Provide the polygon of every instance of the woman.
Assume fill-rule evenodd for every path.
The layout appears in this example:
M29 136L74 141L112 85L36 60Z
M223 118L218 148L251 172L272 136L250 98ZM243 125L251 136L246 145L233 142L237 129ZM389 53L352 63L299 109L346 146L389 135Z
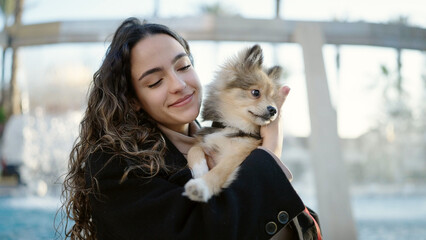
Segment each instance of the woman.
M116 32L100 69L95 73L89 96L87 109L83 118L79 137L70 155L69 171L64 182L64 207L68 218L75 222L66 235L72 239L268 239L272 237L286 239L316 239L319 233L314 220L290 184L288 171L279 159L281 153L282 135L279 120L262 129L263 145L251 153L240 167L238 178L225 190L205 203L194 202L182 195L184 184L192 178L191 171L187 166L185 155L195 140L192 136L199 127L195 120L199 113L202 98L200 82L193 68L192 56L187 41L163 25L153 24L142 24L137 19L129 18L123 22ZM290 88L284 87L281 92L281 105ZM208 166L213 167L215 159L211 159Z

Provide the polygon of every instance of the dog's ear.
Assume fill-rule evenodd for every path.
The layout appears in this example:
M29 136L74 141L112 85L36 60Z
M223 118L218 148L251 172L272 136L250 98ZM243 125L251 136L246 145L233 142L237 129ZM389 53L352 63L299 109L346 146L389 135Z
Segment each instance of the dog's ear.
M267 73L268 77L275 81L279 81L283 72L283 68L279 66L274 66L270 68L267 71Z
M246 54L245 61L244 65L250 68L254 67L259 68L262 66L263 60L263 55L262 50L260 46L256 44L252 47L248 49Z

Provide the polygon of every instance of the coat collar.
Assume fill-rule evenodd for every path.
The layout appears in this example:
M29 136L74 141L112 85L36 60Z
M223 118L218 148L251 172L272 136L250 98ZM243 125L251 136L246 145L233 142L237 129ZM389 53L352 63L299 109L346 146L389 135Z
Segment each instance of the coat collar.
M188 134L183 134L175 131L165 126L158 123L157 125L160 130L163 134L163 136L167 137L174 146L186 157L189 150L196 142L197 141L194 135L200 128L197 123L194 121L190 123L189 122L188 130Z
M190 170L187 165L187 161L183 154L179 151L167 137L163 134L164 140L165 138L167 148L165 156L165 161L166 165L171 167L172 173L166 174L166 178L167 178L169 182L172 182L182 186L192 178L192 174Z

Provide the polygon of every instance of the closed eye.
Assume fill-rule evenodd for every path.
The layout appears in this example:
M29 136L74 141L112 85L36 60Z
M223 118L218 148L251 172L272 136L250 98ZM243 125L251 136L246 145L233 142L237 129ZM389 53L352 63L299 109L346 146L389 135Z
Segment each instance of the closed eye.
M178 71L184 71L190 68L191 66L191 64L189 64L183 67L178 69Z
M148 88L152 88L158 86L161 82L163 79L161 79L156 82L152 84L148 85Z

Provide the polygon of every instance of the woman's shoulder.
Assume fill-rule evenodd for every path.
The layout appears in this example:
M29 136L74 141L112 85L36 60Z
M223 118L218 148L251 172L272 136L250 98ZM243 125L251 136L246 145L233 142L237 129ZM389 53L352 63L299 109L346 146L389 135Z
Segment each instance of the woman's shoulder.
M102 149L98 149L89 155L87 159L86 166L86 172L93 176L109 176L113 174L119 173L123 174L126 167L126 165L123 161L122 157L118 154L114 153L111 151Z
M154 177L168 178L173 174L186 166L186 161L182 160L183 156L176 151L173 146L169 145L164 157L169 170L159 169L159 171L151 171L144 166L140 157L129 155L109 149L99 149L90 154L86 163L86 172L88 176L95 177L99 180L100 179L109 178L122 179L123 175L126 174L126 178L131 178L135 177L141 179L148 179Z

